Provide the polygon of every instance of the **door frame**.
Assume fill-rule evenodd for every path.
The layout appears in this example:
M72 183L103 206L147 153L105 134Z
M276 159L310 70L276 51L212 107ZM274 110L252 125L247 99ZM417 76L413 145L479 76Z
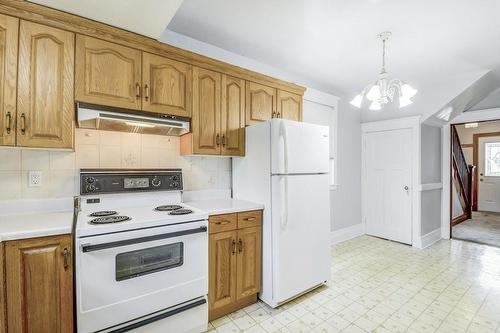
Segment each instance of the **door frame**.
M420 193L421 145L420 116L407 117L381 121L363 123L361 127L362 135L362 148L361 186L362 196L361 200L362 212L362 219L363 229L366 230L366 204L367 200L365 190L367 186L366 179L366 160L365 151L366 147L365 143L367 133L405 129L411 129L411 182L410 187L412 196L411 205L411 214L412 246L418 248L422 248L421 231L421 193Z
M481 122L499 120L499 116L500 108L494 108L492 109L464 112L443 126L442 131L442 174L443 186L441 208L442 215L441 218L441 237L444 239L450 239L451 232L451 191L445 189L450 189L452 173L451 166L451 125L455 125L472 122Z

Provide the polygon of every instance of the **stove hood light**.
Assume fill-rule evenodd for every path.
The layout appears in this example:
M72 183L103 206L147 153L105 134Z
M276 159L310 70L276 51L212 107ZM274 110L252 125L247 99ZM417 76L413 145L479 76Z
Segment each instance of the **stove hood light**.
M148 128L153 128L156 126L154 125L148 124L136 122L125 122L126 125L133 126Z

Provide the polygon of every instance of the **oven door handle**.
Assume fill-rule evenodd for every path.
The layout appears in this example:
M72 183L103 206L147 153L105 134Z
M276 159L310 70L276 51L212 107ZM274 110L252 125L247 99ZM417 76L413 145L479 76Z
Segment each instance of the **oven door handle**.
M156 235L142 237L111 242L99 244L91 245L93 244L83 244L81 247L83 253L93 252L101 250L124 246L131 245L165 239L177 237L187 235L199 233L203 233L207 232L207 226L202 226L198 228L183 230L179 231Z

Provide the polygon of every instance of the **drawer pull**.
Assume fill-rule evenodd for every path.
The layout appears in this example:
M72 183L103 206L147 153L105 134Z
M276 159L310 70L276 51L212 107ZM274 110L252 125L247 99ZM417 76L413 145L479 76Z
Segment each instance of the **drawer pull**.
M247 217L249 218L244 218L244 221L254 221L257 219L254 217Z
M225 225L230 223L230 221L216 221L218 222L214 222L214 224L219 225Z

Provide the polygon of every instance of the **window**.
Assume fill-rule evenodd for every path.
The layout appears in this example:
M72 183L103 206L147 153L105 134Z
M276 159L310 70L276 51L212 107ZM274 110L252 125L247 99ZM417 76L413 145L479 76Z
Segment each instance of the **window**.
M485 176L496 177L500 177L500 142L492 142L488 143L485 143Z

